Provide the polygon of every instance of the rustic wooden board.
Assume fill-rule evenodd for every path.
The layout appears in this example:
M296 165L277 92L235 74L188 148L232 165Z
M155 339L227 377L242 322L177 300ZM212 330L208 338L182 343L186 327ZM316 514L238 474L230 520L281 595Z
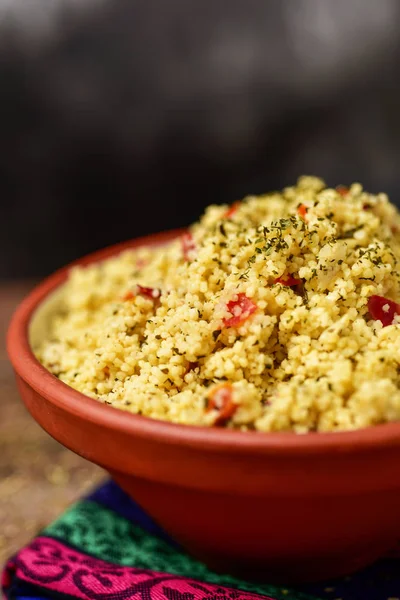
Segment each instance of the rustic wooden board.
M72 453L56 442L37 425L24 407L17 392L11 367L7 358L5 346L5 334L10 317L16 305L32 286L31 281L0 285L0 567L6 558L31 538L45 525L55 518L72 502L106 476L102 470Z

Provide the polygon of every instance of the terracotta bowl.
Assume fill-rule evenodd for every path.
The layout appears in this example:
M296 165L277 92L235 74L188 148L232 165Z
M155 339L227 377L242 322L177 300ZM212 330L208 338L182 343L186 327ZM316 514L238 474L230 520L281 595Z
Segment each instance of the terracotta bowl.
M348 574L368 564L393 547L400 538L400 423L378 426L354 432L298 435L287 433L266 434L176 425L126 413L86 397L61 382L40 365L31 351L30 341L35 320L66 279L70 267L66 267L45 280L17 308L8 330L8 353L15 371L20 394L30 413L51 436L76 453L101 466L172 536L189 552L216 570L286 582L314 581ZM130 247L161 244L181 233L173 231L108 248L77 261L81 264L97 262Z

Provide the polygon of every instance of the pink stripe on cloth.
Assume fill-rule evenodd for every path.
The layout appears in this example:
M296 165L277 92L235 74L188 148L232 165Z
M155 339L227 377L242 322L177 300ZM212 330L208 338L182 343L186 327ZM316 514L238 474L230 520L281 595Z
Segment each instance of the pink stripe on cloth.
M274 600L269 597L198 581L180 576L111 564L99 559L93 558L66 546L54 539L45 537L38 537L28 546L22 550L18 554L7 566L4 576L9 577L13 572L19 580L42 588L42 589L60 593L84 600L125 600L133 598L140 600L212 600L220 597L235 600Z

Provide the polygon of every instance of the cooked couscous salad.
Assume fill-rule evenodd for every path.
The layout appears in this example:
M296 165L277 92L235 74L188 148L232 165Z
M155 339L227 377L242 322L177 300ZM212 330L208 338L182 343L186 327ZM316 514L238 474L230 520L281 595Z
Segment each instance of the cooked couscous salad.
M250 196L231 205L209 206L200 220L189 231L166 246L126 251L99 264L74 268L65 287L60 313L51 324L51 336L34 349L40 361L62 381L87 395L117 408L154 418L190 425L219 426L245 430L298 432L348 430L400 419L400 303L399 261L400 257L400 215L385 194L370 195L357 183L346 187L327 188L321 179L302 176L296 186L261 196Z

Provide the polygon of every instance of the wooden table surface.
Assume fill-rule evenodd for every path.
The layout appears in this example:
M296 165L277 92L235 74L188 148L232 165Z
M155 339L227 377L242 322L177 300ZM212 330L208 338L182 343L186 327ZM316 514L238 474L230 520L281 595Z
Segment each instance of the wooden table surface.
M45 525L55 518L73 501L105 477L104 472L66 449L56 442L37 425L22 404L17 391L12 370L6 355L5 342L5 334L10 317L16 305L32 286L32 282L18 282L9 284L0 284L0 568L7 557L28 541Z

